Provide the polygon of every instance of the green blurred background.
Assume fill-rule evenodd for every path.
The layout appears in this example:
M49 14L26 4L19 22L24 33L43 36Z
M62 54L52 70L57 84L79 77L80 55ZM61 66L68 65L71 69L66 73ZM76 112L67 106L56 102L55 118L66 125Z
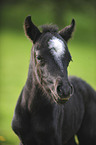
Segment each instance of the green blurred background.
M19 139L14 133L11 128L11 123L14 111L15 105L21 90L24 85L26 81L29 63L32 44L25 36L23 29L24 20L26 16L31 15L34 23L38 26L44 24L50 24L50 23L58 25L60 29L67 25L71 23L73 17L76 21L76 28L73 39L69 41L68 46L72 56L73 60L70 64L68 71L70 75L75 75L82 78L88 82L95 90L96 88L96 37L95 35L96 31L95 27L96 21L96 15L95 7L96 9L96 4L95 0L56 0L26 0L28 1L22 0L8 0L6 1L4 0L0 2L0 145L19 145Z

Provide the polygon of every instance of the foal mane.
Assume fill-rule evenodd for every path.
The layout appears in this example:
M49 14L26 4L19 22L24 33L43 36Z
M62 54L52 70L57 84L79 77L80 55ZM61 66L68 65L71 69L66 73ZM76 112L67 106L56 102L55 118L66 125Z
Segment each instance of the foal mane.
M58 26L57 25L53 25L49 24L50 25L44 25L40 26L42 30L43 33L49 32L53 32L53 33L58 31Z

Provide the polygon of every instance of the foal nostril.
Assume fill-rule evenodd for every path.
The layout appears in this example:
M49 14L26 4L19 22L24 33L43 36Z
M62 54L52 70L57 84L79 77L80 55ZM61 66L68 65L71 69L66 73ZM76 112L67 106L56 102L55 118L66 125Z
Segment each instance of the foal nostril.
M70 89L66 89L68 88L64 89L62 85L58 85L57 87L57 91L58 95L62 98L66 98L66 97L70 96Z
M63 94L62 87L63 86L59 85L57 87L57 92L59 96L62 96Z
M58 95L62 98L71 97L73 95L74 91L73 85L69 84L69 86L64 86L60 84L57 86L57 91Z

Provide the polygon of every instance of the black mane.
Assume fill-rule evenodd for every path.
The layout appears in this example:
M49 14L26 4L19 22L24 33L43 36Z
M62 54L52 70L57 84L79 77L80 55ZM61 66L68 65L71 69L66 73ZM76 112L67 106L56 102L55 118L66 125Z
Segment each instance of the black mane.
M53 25L49 24L51 25L44 25L40 26L42 30L43 33L50 32L57 32L58 30L58 26L57 25Z

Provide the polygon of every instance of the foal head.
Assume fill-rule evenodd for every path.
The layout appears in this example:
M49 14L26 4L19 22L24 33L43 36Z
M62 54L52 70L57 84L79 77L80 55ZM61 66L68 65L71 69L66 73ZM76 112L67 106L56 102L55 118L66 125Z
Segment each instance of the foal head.
M46 92L49 97L53 100L59 103L63 103L67 101L73 93L73 88L68 79L67 68L69 64L69 63L72 59L72 58L67 46L67 42L71 37L72 33L74 29L75 23L74 18L71 23L72 24L59 31L58 33L58 30L56 26L49 25L47 26L42 26L42 32L40 32L38 28L32 23L31 18L29 15L25 20L25 32L27 36L31 39L33 43L31 60L32 70L33 70L32 74L35 79L35 82L37 82L43 90L45 92Z

